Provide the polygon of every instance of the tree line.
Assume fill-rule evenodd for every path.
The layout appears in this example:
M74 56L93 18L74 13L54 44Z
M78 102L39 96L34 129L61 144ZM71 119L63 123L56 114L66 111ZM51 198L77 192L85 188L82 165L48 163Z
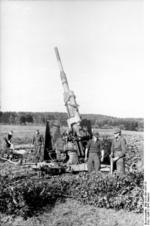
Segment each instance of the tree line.
M53 121L57 120L60 121L61 126L67 126L67 114L62 112L0 112L0 123L3 124L25 125L32 124L45 124L47 120ZM87 119L91 121L91 126L97 128L108 129L116 127L116 126L124 130L139 131L143 131L144 129L144 122L143 118L120 118L108 116L97 114L81 114L82 119Z

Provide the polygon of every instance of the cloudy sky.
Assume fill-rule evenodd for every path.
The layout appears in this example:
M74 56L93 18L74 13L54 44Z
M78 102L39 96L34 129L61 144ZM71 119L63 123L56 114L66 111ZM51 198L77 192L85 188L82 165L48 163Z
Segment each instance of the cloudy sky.
M81 113L96 113L122 117L144 117L143 95L144 53L144 0L101 0L93 1L87 0L73 1L31 1L1 0L1 56L1 110L6 111L65 111L63 99L63 90L60 79L59 71L53 47L58 46L62 61L68 80L70 88L75 92Z

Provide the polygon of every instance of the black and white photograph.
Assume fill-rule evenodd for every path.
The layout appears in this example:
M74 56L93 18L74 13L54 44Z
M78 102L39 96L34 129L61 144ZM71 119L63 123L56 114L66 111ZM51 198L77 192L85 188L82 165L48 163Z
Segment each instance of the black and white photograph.
M5 0L0 0L0 7L0 226L7 226L136 226L150 225L150 185L148 169L149 156L145 149L149 149L149 143L145 144L144 80L145 66L149 64L145 54L148 50L145 46L145 33L148 41L148 36L144 29L145 4L144 0ZM147 135L146 140L150 140Z

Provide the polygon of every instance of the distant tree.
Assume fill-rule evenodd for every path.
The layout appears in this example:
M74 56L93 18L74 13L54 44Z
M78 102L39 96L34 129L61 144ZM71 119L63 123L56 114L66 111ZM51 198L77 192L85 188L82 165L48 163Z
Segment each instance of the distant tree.
M9 121L8 119L9 124L15 124L16 122L16 116L17 116L16 112L10 112L9 117Z
M20 118L20 124L24 124L25 126L26 122L26 118L23 114Z
M112 127L108 124L106 124L102 126L102 129L110 129Z
M14 120L13 116L11 114L9 117L9 124L13 124Z
M5 124L9 124L9 122L10 112L4 112L2 116L2 122Z
M144 123L141 121L139 121L138 124L138 126L137 130L140 131L144 131Z
M56 119L54 115L50 114L47 116L47 120L51 121Z
M67 126L67 117L68 119L67 113L61 112L42 112L44 113L38 112L33 112L35 113L29 112L0 112L0 123L7 124L23 124L30 123L45 124L47 119L48 120L52 121L57 120L59 120L61 125L66 126ZM81 117L91 121L92 127L100 128L107 127L105 128L117 127L121 127L121 129L139 131L143 131L144 129L144 123L143 118L136 118L138 119L132 118L117 118L103 115L95 114L82 114Z
M33 116L31 114L27 114L25 118L26 122L31 123L33 123Z
M0 111L0 123L4 122L3 121L3 112Z
M120 124L119 128L122 130L125 130L125 125L124 124Z
M41 123L44 124L46 123L46 119L45 115L43 116L42 114Z

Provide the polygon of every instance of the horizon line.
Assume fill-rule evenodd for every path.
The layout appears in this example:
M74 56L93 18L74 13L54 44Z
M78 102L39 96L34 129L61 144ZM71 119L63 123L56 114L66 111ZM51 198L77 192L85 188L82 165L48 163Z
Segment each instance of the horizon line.
M8 113L8 112L12 113L16 112L14 113L44 113L42 114L47 113L62 113L67 114L67 112L59 111L13 111L15 110L11 111L12 110L2 111L0 108L0 112L4 113ZM107 117L115 118L119 118L126 119L124 118L132 119L130 118L139 119L144 119L144 117L138 117L134 116L130 117L124 116L114 116L105 114L97 113L80 113L80 115L99 115Z

